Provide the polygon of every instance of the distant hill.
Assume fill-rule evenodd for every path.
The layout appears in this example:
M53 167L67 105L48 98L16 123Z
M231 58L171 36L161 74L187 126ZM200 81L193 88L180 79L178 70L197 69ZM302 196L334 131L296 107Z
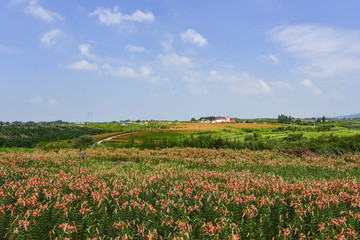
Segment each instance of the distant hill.
M333 118L339 119L343 119L343 118L347 119L351 119L360 118L360 113L356 113L358 114L354 114L339 116Z

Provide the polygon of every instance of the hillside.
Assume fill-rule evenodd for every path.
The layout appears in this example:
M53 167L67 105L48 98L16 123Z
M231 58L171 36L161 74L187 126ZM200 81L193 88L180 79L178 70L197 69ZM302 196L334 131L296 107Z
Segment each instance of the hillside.
M353 119L360 118L360 113L356 113L356 114L345 115L341 116L334 117L334 118L339 119L345 119L343 118L348 119Z

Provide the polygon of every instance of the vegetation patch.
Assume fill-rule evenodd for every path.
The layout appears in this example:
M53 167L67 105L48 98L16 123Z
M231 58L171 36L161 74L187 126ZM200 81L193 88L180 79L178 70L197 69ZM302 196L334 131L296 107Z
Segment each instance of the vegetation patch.
M41 145L46 145L47 143L62 140L72 139L84 135L93 135L107 132L102 129L98 129L90 128L86 126L71 125L43 124L32 124L32 125L17 123L19 124L0 125L0 147L21 147L32 148L36 146L40 143L44 143Z
M332 239L340 238L355 239L359 236L359 221L360 215L359 198L360 154L350 154L336 157L306 156L298 157L276 151L226 150L218 150L187 148L171 148L156 150L97 148L80 152L76 150L20 152L12 152L2 153L0 160L0 237L6 239L163 239Z

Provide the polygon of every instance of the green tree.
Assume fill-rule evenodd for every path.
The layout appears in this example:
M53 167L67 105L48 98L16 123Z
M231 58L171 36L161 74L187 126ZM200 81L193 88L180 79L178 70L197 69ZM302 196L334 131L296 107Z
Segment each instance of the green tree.
M81 149L91 147L95 144L96 141L95 138L90 135L84 135L77 138L76 138L73 144L74 149L75 148L79 148Z
M283 114L279 115L278 116L278 122L281 123L291 124L292 123L292 119L294 119L290 116L287 116Z

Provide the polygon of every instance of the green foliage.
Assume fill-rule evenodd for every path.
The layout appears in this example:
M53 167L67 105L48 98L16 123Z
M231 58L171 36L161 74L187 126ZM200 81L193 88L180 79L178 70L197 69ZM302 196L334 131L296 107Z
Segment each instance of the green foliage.
M288 141L298 141L302 139L303 137L303 133L292 133L288 134L288 136L284 137L283 140Z
M281 114L282 115L278 115L278 123L292 124L290 123L292 123L292 119L294 119L290 116L288 116Z
M291 132L281 138L272 138L269 136L263 137L264 133L258 131L244 129L245 132L251 132L251 134L245 135L244 140L233 138L235 139L229 139L225 137L218 137L214 136L213 132L200 132L196 134L188 134L186 135L174 132L172 133L156 132L152 132L141 137L140 141L135 141L134 136L130 136L129 140L125 143L120 143L104 144L108 146L119 147L135 147L143 149L151 149L177 147L189 147L217 149L239 149L264 150L279 149L277 150L303 148L305 147L315 153L330 155L328 156L343 154L349 152L360 152L360 135L339 136L329 135L320 135L312 137L304 137L304 132ZM283 131L278 129L277 131Z
M343 119L339 120L331 120L332 123L337 126L342 127L346 127L344 128L355 130L353 129L359 130L360 128L360 119L356 119L350 120Z
M46 145L46 143L58 141L60 140L71 139L84 135L89 134L93 135L107 132L105 130L89 128L87 127L68 124L54 125L56 124L35 124L31 125L27 124L10 124L5 126L0 127L0 147L19 147L32 148L36 146L40 143L40 147ZM54 146L55 148L60 146Z
M71 148L72 146L71 141L58 141L54 142L46 143L48 142L42 142L37 144L36 147L43 150L57 150Z
M77 138L75 139L73 145L72 143L72 147L77 148L83 149L84 148L93 147L96 141L91 135L84 135Z
M103 123L99 124L93 123L95 124L91 124L85 125L89 128L97 130L101 130L107 132L112 132L127 131L131 131L144 130L150 127L154 127L152 123L147 124L149 125L130 124L126 125L122 125L117 122L112 122L114 123Z
M262 135L258 132L255 132L251 135L249 135L245 136L244 140L247 141L253 141L260 140L262 139Z

